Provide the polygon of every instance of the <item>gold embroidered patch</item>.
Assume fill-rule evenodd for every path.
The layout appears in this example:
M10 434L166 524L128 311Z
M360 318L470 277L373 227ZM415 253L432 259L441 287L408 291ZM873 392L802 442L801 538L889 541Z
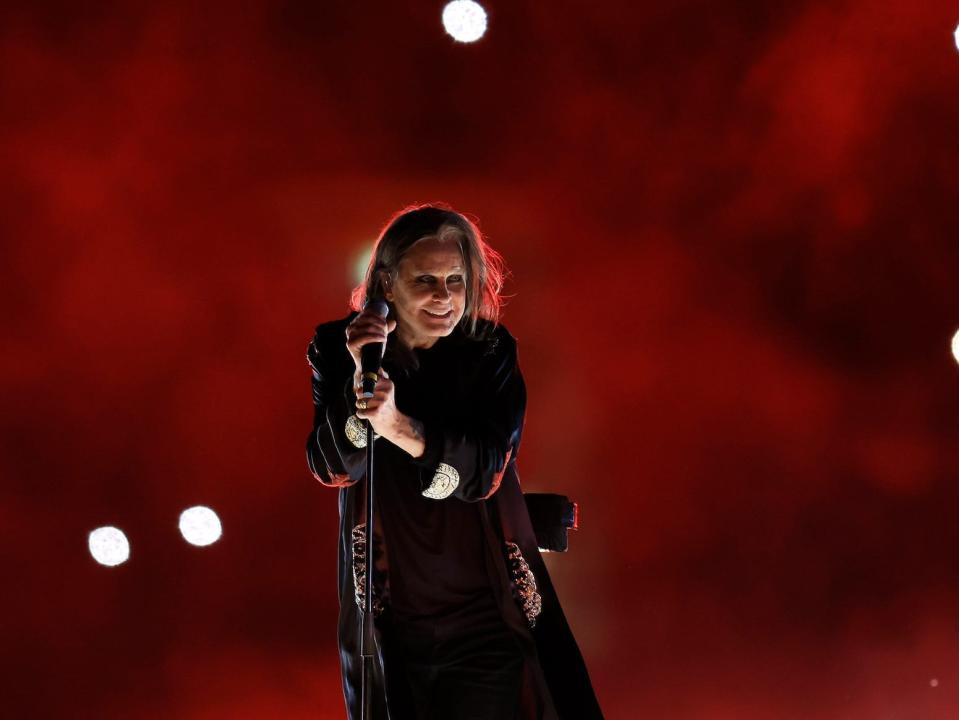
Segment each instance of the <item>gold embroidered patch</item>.
M451 465L441 462L438 466L429 486L420 493L425 497L438 500L447 498L451 495L459 484L460 478L459 472Z
M366 523L360 523L352 529L352 567L354 584L355 602L361 611L365 611L365 588L367 561L366 542ZM373 591L373 616L379 616L383 610L379 589L374 584Z
M521 608L531 629L535 626L537 617L542 611L542 599L537 590L535 578L517 544L509 541L505 543L507 550L508 564L511 580L511 587L514 598Z
M367 433L366 428L363 422L357 415L353 414L347 419L345 427L345 434L349 441L356 447L361 449L366 447L367 443Z

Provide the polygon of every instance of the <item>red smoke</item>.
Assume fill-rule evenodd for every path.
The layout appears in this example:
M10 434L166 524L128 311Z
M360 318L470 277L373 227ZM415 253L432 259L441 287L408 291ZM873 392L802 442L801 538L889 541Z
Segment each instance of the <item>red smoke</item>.
M456 46L441 33L439 5L292 3L83 8L55 4L0 12L2 306L5 317L0 435L2 557L9 572L4 599L4 706L13 717L333 718L343 715L335 643L335 495L312 482L302 453L311 415L305 348L314 324L345 314L355 261L391 212L414 201L444 200L474 215L513 270L505 322L518 338L531 401L519 468L527 488L568 493L581 503L581 524L567 555L548 559L607 716L709 720L951 718L959 714L956 486L959 379L948 341L959 325L955 286L959 275L957 149L959 59L951 37L959 16L949 4L854 0L836 5L603 3L589 8L490 2L490 33L476 46ZM214 506L225 523L222 542L203 550L185 546L175 530L178 512L195 502ZM86 532L103 523L121 526L132 542L132 561L112 571L94 564L85 548Z

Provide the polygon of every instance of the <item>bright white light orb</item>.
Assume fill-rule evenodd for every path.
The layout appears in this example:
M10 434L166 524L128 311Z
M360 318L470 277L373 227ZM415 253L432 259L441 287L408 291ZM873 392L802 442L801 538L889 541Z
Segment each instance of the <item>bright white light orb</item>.
M483 7L473 0L454 0L445 6L442 13L442 21L446 32L457 41L467 43L478 41L485 33L487 28L487 14Z
M210 508L203 506L195 506L181 512L179 522L179 530L186 541L196 546L207 546L217 541L222 536L222 525L216 513Z
M353 266L353 282L354 286L359 285L364 283L365 278L370 256L372 251L373 243L371 242L363 247L355 256Z
M951 349L953 356L958 363L959 361L959 331L956 331L952 338L951 345Z
M112 526L104 526L90 532L88 538L89 551L95 560L102 565L113 567L123 563L130 557L130 545L126 536L120 529Z
M957 50L959 50L959 26L958 24L954 32L954 40Z

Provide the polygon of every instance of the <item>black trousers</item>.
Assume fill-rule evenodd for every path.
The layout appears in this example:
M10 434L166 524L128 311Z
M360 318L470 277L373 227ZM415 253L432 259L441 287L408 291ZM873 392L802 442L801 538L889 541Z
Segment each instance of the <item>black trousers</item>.
M475 620L467 625L444 626L435 624L386 622L381 628L382 649L386 681L387 702L392 720L513 720L517 715L523 671L523 659L518 642L497 613Z

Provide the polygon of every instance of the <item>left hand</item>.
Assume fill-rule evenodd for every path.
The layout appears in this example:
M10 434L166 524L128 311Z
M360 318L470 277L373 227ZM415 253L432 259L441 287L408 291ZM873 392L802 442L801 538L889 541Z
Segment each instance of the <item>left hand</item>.
M357 397L356 404L356 415L361 419L368 419L376 433L389 439L394 435L393 429L398 425L402 415L397 409L395 403L395 386L384 369L379 368L379 378L374 388L373 398L361 398L362 388L358 385L354 385L354 393Z

